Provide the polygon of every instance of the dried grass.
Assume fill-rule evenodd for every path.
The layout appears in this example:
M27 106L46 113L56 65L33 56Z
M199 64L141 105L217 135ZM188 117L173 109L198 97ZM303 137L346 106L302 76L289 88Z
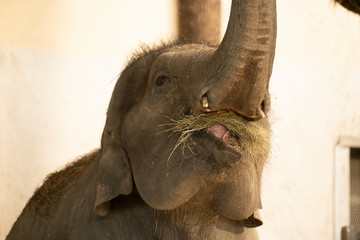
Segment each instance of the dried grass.
M255 121L249 121L241 117L237 114L231 111L223 111L213 112L196 115L184 115L178 120L170 120L173 122L165 125L170 128L165 132L173 132L180 133L179 139L169 157L170 158L174 151L180 146L183 148L191 146L191 136L195 133L207 129L213 125L217 124L221 124L226 127L237 142L238 147L242 154L246 154L247 156L255 161L262 155L266 155L270 148L270 140L271 134L269 128Z

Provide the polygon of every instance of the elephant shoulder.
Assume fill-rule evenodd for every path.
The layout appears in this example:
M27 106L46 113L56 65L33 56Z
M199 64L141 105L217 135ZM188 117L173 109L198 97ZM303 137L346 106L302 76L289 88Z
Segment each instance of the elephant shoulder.
M83 174L88 167L93 163L95 158L100 154L100 150L95 150L76 161L72 162L64 167L64 168L51 174L47 176L42 186L37 189L34 194L31 198L26 206L42 217L47 218L51 213L52 208L56 207L63 198L67 192L79 179Z
M47 176L43 183L35 192L28 202L20 215L14 224L9 234L7 239L44 239L44 238L49 230L49 225L58 220L59 206L66 204L69 200L67 195L71 194L71 190L82 177L85 172L95 161L96 157L100 154L100 150L96 150L67 165L62 169Z

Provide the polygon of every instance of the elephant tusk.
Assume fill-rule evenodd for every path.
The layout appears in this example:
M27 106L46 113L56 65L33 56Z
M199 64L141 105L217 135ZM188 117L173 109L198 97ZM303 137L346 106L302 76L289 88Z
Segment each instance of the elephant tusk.
M204 108L208 108L209 107L208 98L205 96L204 95L201 99L202 107Z
M263 118L265 117L265 114L259 106L258 108L258 112L262 119Z
M250 115L246 114L243 112L233 108L230 108L228 109L242 116L251 120L256 120L261 119L267 116L265 114L260 107L258 107L257 109L257 113L259 114L254 115Z

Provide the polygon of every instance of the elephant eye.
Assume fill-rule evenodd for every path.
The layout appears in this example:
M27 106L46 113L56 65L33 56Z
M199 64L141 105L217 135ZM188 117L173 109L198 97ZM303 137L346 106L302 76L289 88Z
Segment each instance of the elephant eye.
M165 76L161 76L157 78L156 81L156 85L159 86L163 85L165 82L169 80L169 77Z

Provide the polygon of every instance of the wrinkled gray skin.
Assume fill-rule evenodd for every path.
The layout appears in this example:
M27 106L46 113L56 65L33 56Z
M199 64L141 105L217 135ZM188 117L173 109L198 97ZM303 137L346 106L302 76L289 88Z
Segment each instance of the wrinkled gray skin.
M184 114L199 114L204 112L230 109L252 121L268 126L267 117L263 117L269 110L268 86L274 54L276 30L276 9L274 0L234 0L232 7L228 28L222 43L217 49L201 45L167 45L146 52L132 61L121 75L114 90L103 135L101 149L69 166L64 170L50 176L30 200L8 235L7 239L197 239L258 239L255 228L262 222L251 216L261 207L260 194L261 175L266 156L254 162L247 159L221 139L206 131L198 132L192 136L193 150L178 148L170 155L179 137L178 133L168 134L164 125Z

